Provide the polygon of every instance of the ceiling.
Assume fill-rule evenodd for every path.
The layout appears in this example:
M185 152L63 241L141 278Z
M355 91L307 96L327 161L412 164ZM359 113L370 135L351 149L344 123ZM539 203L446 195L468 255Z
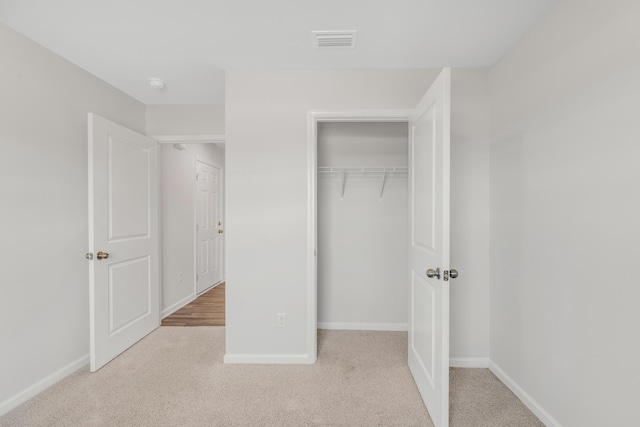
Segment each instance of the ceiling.
M53 0L0 0L0 21L146 104L224 104L224 70L243 69L335 69L457 67L488 66L494 64L557 0L324 0L320 2L300 0ZM320 50L311 48L311 33L315 30L358 30L355 49ZM166 87L161 90L151 89L146 79L153 76L165 79Z

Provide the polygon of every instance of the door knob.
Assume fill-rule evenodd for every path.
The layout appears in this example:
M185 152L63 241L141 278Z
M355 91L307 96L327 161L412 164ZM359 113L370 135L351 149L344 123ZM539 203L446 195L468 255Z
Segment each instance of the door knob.
M451 269L449 273L449 277L452 279L454 279L458 277L458 273L457 270L453 269Z
M218 230L218 234L220 234L224 233L224 231L220 229Z
M427 277L431 278L435 277L438 279L440 279L440 269L438 268L434 269L436 270L430 269L428 269L426 273Z
M96 254L96 258L99 260L105 259L109 258L109 253L104 252L100 251Z

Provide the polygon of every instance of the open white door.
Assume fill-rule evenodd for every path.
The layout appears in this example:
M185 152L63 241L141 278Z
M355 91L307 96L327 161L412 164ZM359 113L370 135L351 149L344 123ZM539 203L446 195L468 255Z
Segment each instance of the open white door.
M444 69L434 82L416 108L409 122L409 222L410 226L409 253L409 317L408 363L415 381L431 417L435 427L446 427L449 423L449 220L450 112L450 69Z
M89 222L90 294L90 368L93 373L159 326L159 267L158 226L158 147L156 141L91 113L88 118L89 138L88 156L89 182Z

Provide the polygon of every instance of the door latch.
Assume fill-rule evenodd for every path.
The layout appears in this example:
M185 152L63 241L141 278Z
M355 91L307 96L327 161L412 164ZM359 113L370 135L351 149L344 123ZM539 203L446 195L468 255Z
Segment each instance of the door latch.
M453 269L449 270L444 270L443 275L443 280L448 282L449 278L454 279L458 277L458 273L457 270Z

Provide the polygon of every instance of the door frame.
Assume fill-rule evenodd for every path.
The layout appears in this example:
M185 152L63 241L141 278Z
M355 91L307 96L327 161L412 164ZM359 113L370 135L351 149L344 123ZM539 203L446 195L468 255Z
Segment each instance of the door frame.
M317 135L318 123L327 122L408 122L414 109L355 109L351 110L345 109L336 109L332 110L310 110L307 114L307 169L308 173L307 180L307 266L307 364L314 364L317 360L317 248Z
M162 271L163 267L163 247L162 243L163 239L162 227L163 223L162 206L161 202L162 198L162 187L161 182L162 176L162 172L160 167L162 163L162 151L161 148L158 152L159 172L158 176L159 182L159 236L159 264L160 272L159 276L160 296L160 318L163 319L197 298L198 296L197 292L195 275L197 270L195 254L196 239L194 227L194 278L193 287L194 293L189 299L183 300L184 304L163 315L162 304L163 284L164 284ZM224 146L226 139L224 134L179 135L171 135L164 134L160 135L146 135L157 141L159 145L168 144L172 144L175 146L185 144L215 144ZM220 169L222 182L222 196L223 202L222 217L226 219L226 203L224 203L225 192L224 191L225 182L224 177L224 167L208 160L204 162L210 164ZM225 270L224 266L226 258L225 253L226 239L223 239L223 244L222 251L223 255L222 276L222 281L225 281ZM195 220L195 203L194 205L194 222ZM194 161L194 174L196 165Z

